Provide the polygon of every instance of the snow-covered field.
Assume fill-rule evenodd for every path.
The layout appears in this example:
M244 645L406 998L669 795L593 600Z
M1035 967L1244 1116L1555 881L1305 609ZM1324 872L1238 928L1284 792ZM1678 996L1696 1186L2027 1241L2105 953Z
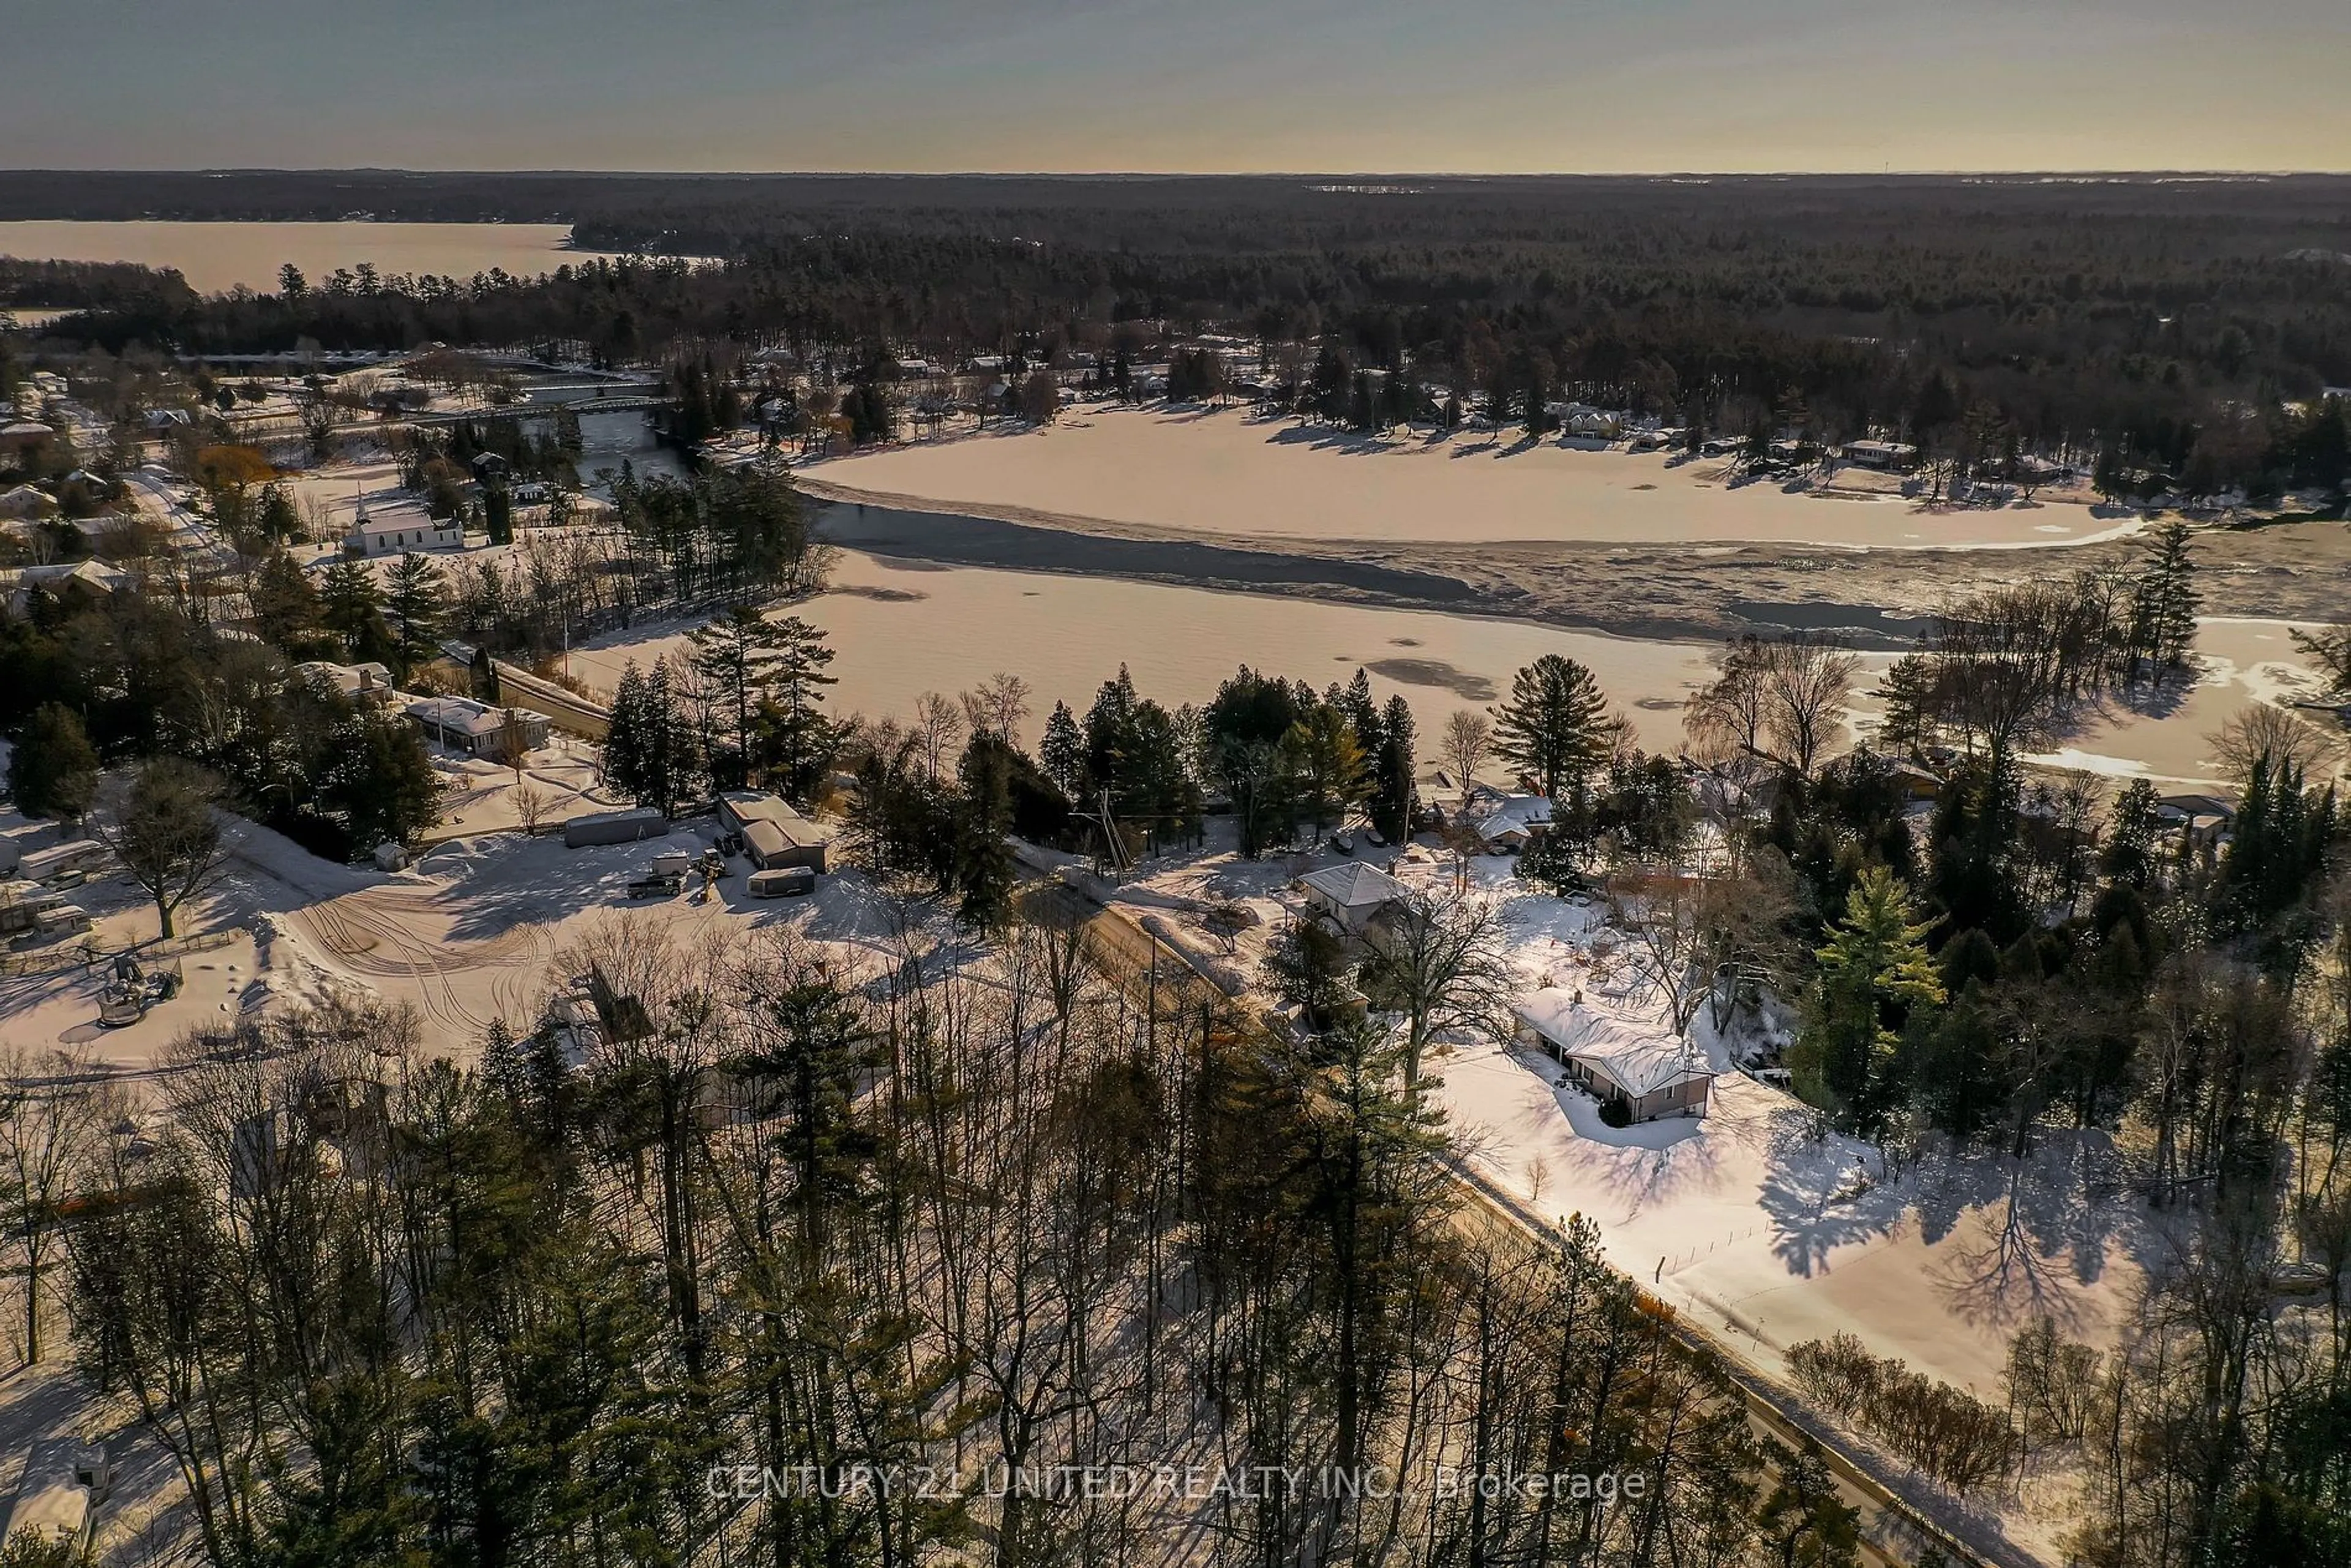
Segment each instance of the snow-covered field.
M1928 510L1901 497L1883 476L1849 471L1833 497L1783 489L1778 481L1730 484L1720 461L1595 449L1553 438L1528 444L1520 431L1407 434L1382 439L1233 408L1129 408L1089 402L1042 431L1006 425L995 433L913 444L810 464L806 472L829 484L1050 522L1059 517L1233 538L1484 541L1778 541L1846 549L2074 545L2136 530L2136 515L2055 500L2034 506Z

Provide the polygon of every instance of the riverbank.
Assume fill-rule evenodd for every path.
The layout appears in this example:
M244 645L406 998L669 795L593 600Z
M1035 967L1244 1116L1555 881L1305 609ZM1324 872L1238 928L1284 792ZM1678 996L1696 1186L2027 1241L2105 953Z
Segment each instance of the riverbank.
M2050 577L2083 567L2126 568L2145 551L2137 538L2111 539L2065 549L1855 550L1781 544L1694 546L1676 543L1398 544L1197 536L1073 516L1046 517L978 502L951 507L839 486L819 470L794 477L822 506L819 530L833 544L895 559L960 566L1113 578L1517 619L1627 637L1698 640L1803 629L1840 635L1862 650L1896 650L1912 644L1935 610L1953 597L1980 587ZM2252 529L2207 528L2192 542L2207 614L2320 624L2340 618L2351 582L2351 528L2338 522L2298 522Z

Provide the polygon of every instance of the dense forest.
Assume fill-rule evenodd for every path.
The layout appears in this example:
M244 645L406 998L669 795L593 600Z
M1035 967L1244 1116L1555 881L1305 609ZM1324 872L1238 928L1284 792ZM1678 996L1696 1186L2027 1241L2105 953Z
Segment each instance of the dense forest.
M569 221L580 246L722 257L725 265L588 260L544 278L289 277L275 295L201 298L168 274L111 278L108 299L52 330L119 351L135 342L193 352L408 348L433 341L555 348L615 361L660 362L683 345L726 340L791 347L846 382L898 352L1019 354L1048 363L1071 348L1147 348L1185 331L1217 326L1257 340L1272 372L1313 344L1353 369L1399 372L1504 413L1557 394L1740 433L1760 418L1843 437L1896 432L1930 444L2003 443L2202 490L2337 484L2351 472L2341 419L2310 406L2351 378L2351 185L2325 176L2238 181L1828 179L1309 181L1299 179L709 178L395 175L78 176L0 175L0 216L375 217ZM96 306L98 277L0 264L0 299Z

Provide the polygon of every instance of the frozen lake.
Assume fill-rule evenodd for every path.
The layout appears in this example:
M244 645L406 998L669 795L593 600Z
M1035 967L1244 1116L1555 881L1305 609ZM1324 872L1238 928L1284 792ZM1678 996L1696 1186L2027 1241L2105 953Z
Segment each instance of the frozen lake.
M466 277L496 267L516 276L537 276L597 254L565 249L570 228L562 225L448 224L346 222L308 223L0 221L0 255L21 258L130 262L177 269L198 291L222 292L241 285L259 292L275 292L280 266L291 262L315 285L337 269L371 262L380 273Z

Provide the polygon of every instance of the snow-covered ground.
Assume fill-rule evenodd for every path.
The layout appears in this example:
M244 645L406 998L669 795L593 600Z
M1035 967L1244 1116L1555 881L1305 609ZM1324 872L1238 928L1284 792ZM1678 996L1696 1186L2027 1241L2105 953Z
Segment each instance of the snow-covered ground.
M466 1059L493 1018L526 1029L538 1018L559 952L620 909L651 910L698 942L717 943L780 923L796 924L807 936L880 957L898 929L891 901L854 871L822 878L812 898L750 900L740 861L707 905L686 894L664 901L631 901L626 884L658 852L704 850L716 830L707 820L637 844L566 850L559 830L536 838L505 831L452 840L427 850L409 871L390 874L329 863L269 831L241 822L231 829L233 851L215 886L181 916L183 932L232 933L224 945L183 956L184 990L133 1025L108 1030L96 1022L99 972L83 973L73 942L59 950L59 969L0 980L0 1039L30 1049L80 1046L128 1075L148 1070L183 1031L287 1001L368 996L414 1005L423 1019L430 1047ZM156 937L156 915L120 877L91 884L76 895L98 917L95 940L109 954Z

